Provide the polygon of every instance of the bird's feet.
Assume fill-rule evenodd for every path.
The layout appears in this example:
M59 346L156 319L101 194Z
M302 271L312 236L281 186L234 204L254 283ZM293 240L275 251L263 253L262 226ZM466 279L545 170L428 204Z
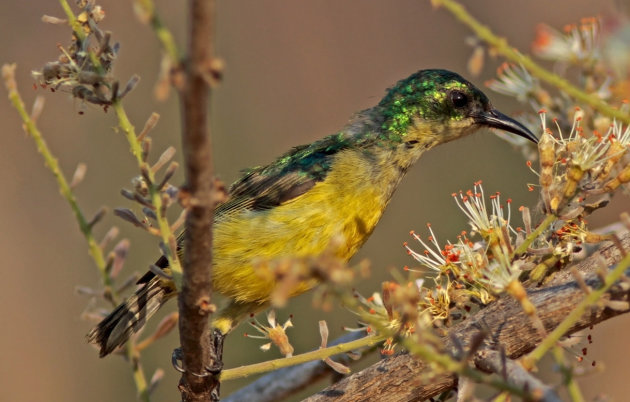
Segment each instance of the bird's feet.
M222 356L223 354L223 347L225 336L219 330L214 330L212 339L213 343L213 347L211 349L211 363L205 367L205 372L201 373L190 373L195 376L200 377L205 377L209 375L218 376L221 372L223 368ZM172 364L175 370L182 373L186 373L188 371L184 368L183 361L183 352L181 348L175 348L172 353Z
M224 340L225 340L225 335L221 333L221 331L214 329L212 338L213 344L213 348L211 348L211 364L205 367L208 372L216 376L219 375L223 368L223 364L222 360Z

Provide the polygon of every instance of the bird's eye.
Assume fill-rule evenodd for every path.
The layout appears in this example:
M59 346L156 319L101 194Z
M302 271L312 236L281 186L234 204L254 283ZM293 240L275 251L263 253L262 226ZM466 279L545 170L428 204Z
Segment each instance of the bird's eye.
M460 91L452 91L450 94L450 99L453 104L456 108L461 108L467 105L468 104L468 100L467 95Z

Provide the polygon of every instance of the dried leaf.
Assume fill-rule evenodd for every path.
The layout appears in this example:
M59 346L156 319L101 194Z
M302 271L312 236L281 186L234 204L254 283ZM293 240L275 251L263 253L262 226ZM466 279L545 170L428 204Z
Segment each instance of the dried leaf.
M122 92L118 93L117 97L120 99L127 95L128 93L134 89L138 82L139 82L140 78L138 75L133 75L128 81L124 88Z
M116 237L118 236L119 230L117 227L113 226L108 231L103 238L99 245L102 251L106 248L110 241L111 241Z
M126 198L133 201L135 200L134 194L135 193L131 191L123 188L122 190L121 188L121 195Z
M87 165L84 163L79 163L76 168L71 181L70 186L73 189L80 184L83 180L87 171Z
M483 69L485 56L485 50L483 46L476 46L473 50L473 52L467 63L467 69L473 77L478 77Z
M178 312L173 312L168 315L159 323L153 336L156 340L161 338L165 336L169 333L176 327L178 322L179 316Z
M143 163L140 167L141 177L147 187L147 193L148 195L148 185L152 183L152 181L149 172L150 172L150 168L147 163ZM142 194L145 195L147 195L146 194Z
M156 369L156 370L151 378L148 390L149 395L151 395L157 388L159 384L163 379L165 375L165 371L160 368Z
M170 146L162 153L156 162L151 168L152 172L155 173L160 169L168 162L172 159L176 152L175 148L172 146Z
M132 224L135 226L142 228L146 230L148 226L143 222L138 219L132 211L126 208L114 208L114 215L115 215Z
M148 133L156 126L159 120L160 116L159 114L154 112L151 115L147 120L144 125L143 129L138 136L138 140L141 141L145 138Z
M187 213L187 209L183 209L177 219L171 226L171 231L176 232L181 226L185 221Z
M150 137L147 137L141 141L142 153L142 162L146 162L151 149L152 141ZM146 181L149 182L149 180Z
M64 25L67 23L67 19L64 19L52 16L47 15L43 15L41 19L42 22L51 24Z
M328 357L322 360L335 371L341 374L347 374L351 373L351 372L350 368L338 362L333 361L330 357Z
M158 77L153 89L154 97L159 101L165 101L168 97L170 93L171 85L171 72L173 68L172 62L170 56L166 54L164 54L161 60L160 67L160 71Z
M157 221L157 217L155 213L152 209L147 207L143 207L142 210L144 215L149 218L154 219L152 220Z
M523 206L519 209L522 213L522 220L524 224L526 233L528 235L530 235L532 231L531 222L531 216L529 208Z
M177 325L179 317L178 312L173 312L165 317L158 325L154 333L147 338L137 344L136 348L140 351L145 349L153 343L158 340L169 334Z
M41 115L42 114L45 103L45 98L40 95L36 96L36 97L32 107L31 114L31 118L35 123Z
M151 201L143 197L139 194L137 193L133 193L133 200L137 202L145 207L149 208L153 210L155 209L155 207L151 202Z
M112 278L116 278L122 269L127 256L130 245L129 239L123 239L118 242L113 251L114 255L114 259L110 275Z
M328 339L329 335L329 331L325 320L320 320L319 322L319 326L320 336L322 341L320 347L321 348L326 348L327 346Z
M163 178L159 184L158 183L157 189L160 190L165 186L167 182L171 179L179 165L178 164L177 162L171 162L165 173Z
M91 228L103 218L107 211L108 210L104 207L101 207L97 213L94 216L88 223L88 227Z

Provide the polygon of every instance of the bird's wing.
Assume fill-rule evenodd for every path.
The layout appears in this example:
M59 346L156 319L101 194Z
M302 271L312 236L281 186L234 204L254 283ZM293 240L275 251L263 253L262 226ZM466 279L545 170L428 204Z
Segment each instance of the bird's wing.
M259 211L268 210L291 200L305 193L319 181L323 181L330 170L335 155L342 150L347 149L351 144L349 135L339 133L310 144L297 147L288 152L269 165L248 170L243 176L231 185L227 200L215 209L215 222L224 217L244 210ZM147 283L155 274L151 270L138 280L138 284ZM157 267L164 268L168 267L168 260L163 256L155 263ZM184 237L184 232L177 237L180 248Z
M318 182L324 180L331 167L334 155L350 146L349 137L340 133L323 139L311 144L297 147L282 156L270 165L254 168L248 171L230 187L228 200L217 208L216 212L217 220L221 217L244 209L258 211L271 209L304 194Z

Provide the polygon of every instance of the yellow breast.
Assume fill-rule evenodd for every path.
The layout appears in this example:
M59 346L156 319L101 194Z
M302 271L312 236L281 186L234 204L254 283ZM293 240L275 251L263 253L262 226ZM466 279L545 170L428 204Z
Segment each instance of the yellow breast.
M353 256L371 233L379 220L388 201L381 186L369 179L374 176L374 166L359 151L345 150L338 155L327 177L303 194L277 207L263 211L244 210L222 218L214 224L214 264L213 277L214 287L221 293L242 302L267 302L275 286L272 280L264 279L255 269L267 261L289 257L316 256L329 249L334 238L335 254L346 261ZM302 293L312 287L315 283L302 283L293 290L292 294Z

